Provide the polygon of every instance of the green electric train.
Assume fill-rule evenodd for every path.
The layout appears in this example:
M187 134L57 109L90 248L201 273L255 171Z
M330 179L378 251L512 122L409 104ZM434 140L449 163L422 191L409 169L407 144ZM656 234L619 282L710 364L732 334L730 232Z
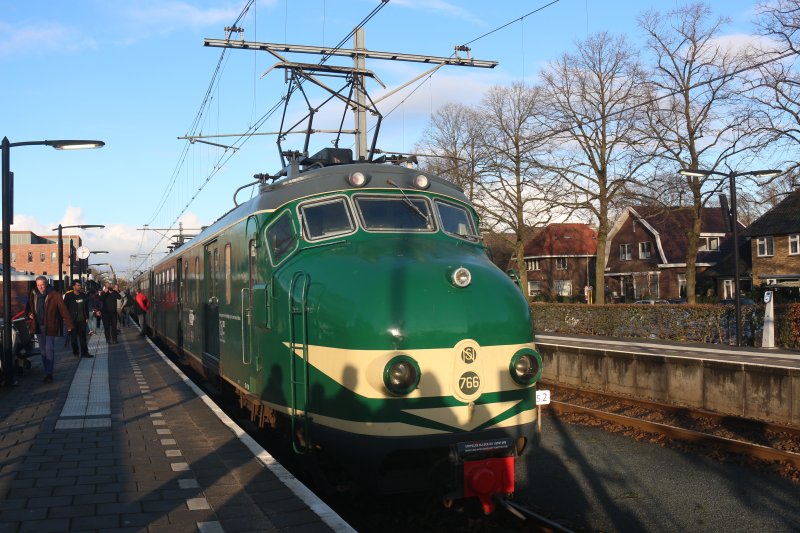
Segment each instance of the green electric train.
M462 191L450 182L400 165L353 161L348 149L328 149L297 163L278 180L261 182L258 195L239 205L157 263L136 282L154 303L147 319L152 332L198 371L233 390L258 426L284 432L295 452L368 486L391 492L438 486L448 498L479 497L487 513L493 509L493 497L513 492L524 462L538 443L539 420L534 391L543 366L535 347L529 306L518 286L489 260L478 230L477 215Z

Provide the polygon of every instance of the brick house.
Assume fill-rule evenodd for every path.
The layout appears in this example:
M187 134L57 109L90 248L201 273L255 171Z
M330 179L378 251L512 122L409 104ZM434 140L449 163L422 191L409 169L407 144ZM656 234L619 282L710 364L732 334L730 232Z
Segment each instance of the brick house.
M800 284L800 188L791 193L777 205L765 213L742 232L743 236L750 238L753 284L757 286L775 284L793 286Z
M589 225L577 223L564 223L549 225L536 233L527 241L524 249L527 274L527 294L531 297L542 296L549 299L560 297L568 298L583 297L583 290L586 285L591 285L595 270L597 243L596 231Z
M626 208L609 232L605 261L606 294L609 301L629 303L641 299L674 299L686 297L686 257L688 246L687 230L691 225L691 212L689 208L668 208L641 206ZM733 250L732 233L727 232L722 210L718 208L703 208L700 239L697 257L697 281L696 286L698 294L713 293L722 295L729 284L732 295L733 261L721 263ZM740 270L740 287L747 291L749 284L748 267ZM705 273L710 267L717 267L706 276Z
M38 275L46 275L58 279L58 235L48 235L40 236L30 231L11 231L11 266L18 271ZM81 236L75 235L62 235L63 270L62 274L65 278L69 275L70 249L70 239L75 248L82 246ZM6 244L0 242L0 246Z

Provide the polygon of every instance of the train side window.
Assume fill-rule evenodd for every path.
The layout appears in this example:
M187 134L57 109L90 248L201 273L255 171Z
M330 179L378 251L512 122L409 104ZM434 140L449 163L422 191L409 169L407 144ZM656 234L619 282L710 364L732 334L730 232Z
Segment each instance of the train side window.
M224 257L224 264L225 286L225 295L226 305L231 303L232 284L231 269L231 244L227 243L225 246Z
M472 218L467 210L461 207L451 203L442 201L437 199L435 202L437 208L443 231L448 234L461 238L476 241L479 237L475 227Z
M194 300L195 305L199 305L200 298L199 294L200 288L200 282L201 278L200 271L200 260L199 256L195 257L194 264Z
M297 247L297 240L292 222L290 213L287 211L280 215L266 230L268 247L273 265L277 265Z
M300 206L300 212L305 234L308 240L317 240L349 233L355 231L355 226L344 198L337 198L332 200L310 203Z

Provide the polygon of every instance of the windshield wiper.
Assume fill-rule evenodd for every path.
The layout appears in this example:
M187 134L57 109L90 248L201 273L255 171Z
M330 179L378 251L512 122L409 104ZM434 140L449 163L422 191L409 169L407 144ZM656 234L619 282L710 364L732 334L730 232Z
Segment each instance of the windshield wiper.
M408 206L423 220L424 220L428 229L431 229L431 225L428 216L423 213L410 199L406 194L402 188L390 179L387 179L387 183L397 188L401 193L404 199L404 203Z

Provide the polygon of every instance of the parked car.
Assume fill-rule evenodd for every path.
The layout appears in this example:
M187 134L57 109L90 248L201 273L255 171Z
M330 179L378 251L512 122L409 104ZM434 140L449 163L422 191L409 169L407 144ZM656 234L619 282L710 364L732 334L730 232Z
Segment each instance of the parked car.
M685 298L672 298L674 299L670 299L667 301L671 304L685 304L687 303L687 299Z
M756 302L752 299L748 298L740 298L740 305L754 305L755 303ZM735 305L735 299L731 298L732 299L724 299L719 301L720 304L727 305Z
M655 304L669 304L669 301L668 301L664 299L648 299L644 300L639 300L634 302L634 304L654 305Z

